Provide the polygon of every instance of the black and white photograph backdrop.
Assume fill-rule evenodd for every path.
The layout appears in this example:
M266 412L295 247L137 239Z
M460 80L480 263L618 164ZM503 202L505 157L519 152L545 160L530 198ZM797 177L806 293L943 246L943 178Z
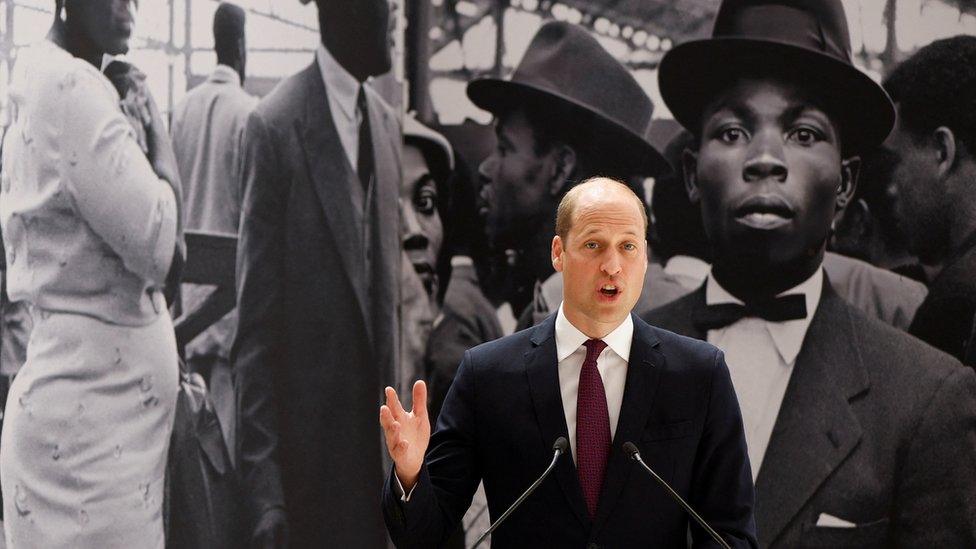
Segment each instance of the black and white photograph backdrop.
M976 547L976 111L976 1L949 0L0 0L0 441L1 547L463 547L488 546ZM584 199L591 191L624 193L639 206L639 264L618 263L595 236L581 242L595 276L566 267L575 223L590 223ZM712 416L722 380L683 381L685 355L665 348L696 341L715 352L732 400L732 416ZM610 314L585 299L591 285L606 303L626 302L611 329L594 335L575 320ZM679 340L656 337L654 360L639 361L644 328ZM630 446L660 475L665 490L630 459ZM609 344L590 365L589 338ZM551 472L528 497L515 500L544 471ZM610 215L604 225L625 232L626 222ZM595 379L598 413L587 407ZM553 458L554 435L566 436Z

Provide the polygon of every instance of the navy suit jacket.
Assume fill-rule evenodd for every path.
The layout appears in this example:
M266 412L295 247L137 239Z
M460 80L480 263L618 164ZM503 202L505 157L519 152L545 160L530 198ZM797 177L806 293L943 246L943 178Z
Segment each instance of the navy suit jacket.
M739 408L722 353L713 346L652 327L634 315L634 334L621 410L595 519L588 516L572 455L561 456L551 476L492 534L494 547L687 547L689 518L655 481L622 451L623 444L630 440L638 446L644 459L734 547L757 547L753 510L754 492ZM559 386L554 328L555 314L537 326L467 351L443 406L421 473L409 502L400 502L392 473L384 489L384 515L392 538L399 547L437 547L456 528L480 481L484 482L492 522L539 476L551 460L553 441L568 434ZM690 524L695 547L717 546L697 524Z

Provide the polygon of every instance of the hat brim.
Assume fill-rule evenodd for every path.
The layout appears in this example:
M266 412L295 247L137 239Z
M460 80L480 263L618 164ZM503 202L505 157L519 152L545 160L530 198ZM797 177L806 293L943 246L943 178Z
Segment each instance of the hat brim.
M470 82L466 89L469 99L481 109L497 114L524 103L529 97L561 103L561 107L573 113L572 119L564 121L583 136L576 141L591 144L596 154L602 154L620 164L620 168L635 175L658 176L671 172L671 167L661 154L643 137L584 104L552 91L527 84L492 78L482 78Z
M770 75L786 73L803 76L803 86L839 120L842 130L842 143L845 155L859 154L879 145L884 141L894 125L895 111L890 98L881 86L855 67L822 53L786 43L745 38L726 37L694 41L678 45L665 55L659 67L659 85L663 100L676 119L697 136L703 110L716 94L743 74L742 69L748 74L762 73L768 68Z

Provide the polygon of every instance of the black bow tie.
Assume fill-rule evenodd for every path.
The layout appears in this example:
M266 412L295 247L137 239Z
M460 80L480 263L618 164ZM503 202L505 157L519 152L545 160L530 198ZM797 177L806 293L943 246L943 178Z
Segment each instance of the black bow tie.
M784 296L745 304L725 303L706 306L703 310L696 311L693 316L694 325L703 332L724 327L732 324L743 318L750 317L757 317L769 321L778 322L805 318L807 314L806 307L806 297L802 294L792 294Z

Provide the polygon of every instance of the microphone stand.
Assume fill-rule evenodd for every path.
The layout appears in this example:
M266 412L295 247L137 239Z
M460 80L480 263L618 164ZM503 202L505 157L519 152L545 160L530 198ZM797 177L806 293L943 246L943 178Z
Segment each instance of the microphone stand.
M469 549L474 549L481 545L488 536L541 484L555 466L559 458L566 450L568 446L568 442L565 437L559 437L554 444L553 448L554 452L553 458L549 465L542 474L499 518L499 519L487 529Z
M623 446L624 451L628 453L632 459L636 461L662 486L663 486L673 499L678 502L687 513L692 516L699 525L704 528L715 541L725 549L732 549L697 513L676 491L643 461L637 448L632 442L626 442Z

